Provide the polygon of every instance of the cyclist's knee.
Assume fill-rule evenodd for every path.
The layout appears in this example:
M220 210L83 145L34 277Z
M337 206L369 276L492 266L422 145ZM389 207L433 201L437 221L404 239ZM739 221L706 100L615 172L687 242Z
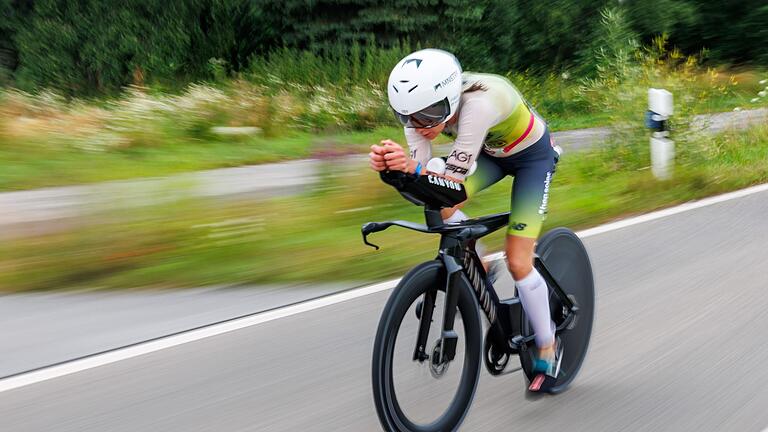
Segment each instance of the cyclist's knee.
M466 202L466 201L463 202L458 204L453 207L449 208L445 208L441 209L441 216L444 221L449 219L458 211L463 207Z
M526 277L531 271L533 267L533 256L535 244L535 239L511 235L507 237L506 252L508 269L515 280L520 280Z
M533 266L531 257L526 254L515 254L507 256L507 262L508 268L510 272L515 280L520 280L526 277L532 270Z
M446 220L450 218L458 209L458 207L453 207L451 208L445 208L441 209L441 216L443 220Z

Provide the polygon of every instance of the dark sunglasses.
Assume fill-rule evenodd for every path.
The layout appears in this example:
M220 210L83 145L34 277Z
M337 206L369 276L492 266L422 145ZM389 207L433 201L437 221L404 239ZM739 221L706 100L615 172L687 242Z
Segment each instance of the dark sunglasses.
M394 114L403 126L409 128L433 128L444 122L446 118L450 115L450 104L447 98L443 99L443 100L429 106L413 114L401 114L393 109Z

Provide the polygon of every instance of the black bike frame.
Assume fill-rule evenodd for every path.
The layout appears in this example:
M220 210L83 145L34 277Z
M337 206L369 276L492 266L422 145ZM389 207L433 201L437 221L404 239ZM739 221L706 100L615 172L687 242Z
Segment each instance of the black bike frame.
M449 227L444 224L439 209L425 206L425 215L427 226L402 222L371 223L363 227L364 243L374 246L367 242L367 234L385 229L393 224L424 232L442 233L437 259L443 263L445 271L445 306L443 310L443 325L441 331L440 353L438 358L432 358L432 362L439 363L454 360L458 336L453 328L459 293L463 289L471 290L490 324L489 341L497 349L510 354L525 350L534 344L534 335L522 336L520 299L516 297L500 300L483 267L482 262L475 249L475 240L508 224L509 212L477 219L474 225L469 224ZM432 318L437 289L425 293L422 304L419 327L413 359L420 362L431 358L426 352L427 339ZM552 289L565 309L565 318L557 327L557 333L568 327L576 314L577 308L565 293L539 256L534 257L534 266Z

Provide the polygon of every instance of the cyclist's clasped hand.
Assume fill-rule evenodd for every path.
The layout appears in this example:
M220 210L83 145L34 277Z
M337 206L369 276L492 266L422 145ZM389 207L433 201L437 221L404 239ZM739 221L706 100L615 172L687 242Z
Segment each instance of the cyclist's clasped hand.
M411 166L412 164L410 158L401 145L391 140L382 140L379 145L372 145L370 155L370 165L373 170L378 171L388 170L408 172L412 172Z
M375 171L383 171L387 169L384 156L386 153L386 148L375 144L371 146L371 151L369 154L370 160L370 164L371 168Z

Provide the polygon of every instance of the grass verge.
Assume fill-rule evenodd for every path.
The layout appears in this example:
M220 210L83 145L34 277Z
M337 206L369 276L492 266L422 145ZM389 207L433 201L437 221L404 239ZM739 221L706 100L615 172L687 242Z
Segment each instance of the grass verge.
M365 221L396 219L422 221L421 207L410 205L363 166L341 171L329 164L327 173L319 183L298 196L261 202L183 199L164 205L107 211L91 216L80 229L5 242L0 247L0 292L73 288L188 287L224 283L262 283L296 281L370 281L400 275L418 262L433 258L438 238L394 228L376 235L373 241L383 247L378 252L362 244L359 229ZM647 141L643 138L586 153L564 154L551 190L550 215L545 227L566 226L577 229L599 224L621 217L652 210L768 181L768 127L762 126L743 131L731 131L715 136L695 138L696 145L680 145L675 177L668 181L656 181L647 167ZM478 195L465 209L470 216L509 210L510 180L505 180ZM501 247L504 233L495 233L486 242L493 250Z
M375 86L347 88L338 86L320 87L274 84L281 92L269 86L234 80L221 88L193 84L181 95L168 95L130 89L121 98L107 101L68 101L49 93L31 95L11 90L0 89L0 191L19 190L114 180L168 175L182 172L271 162L342 153L367 152L368 146L384 138L404 141L402 131L396 128L384 94ZM588 86L554 75L513 74L509 76L556 131L610 125L619 120L641 125L649 86L658 86L673 89L679 111L673 121L693 113L708 113L758 107L751 100L763 89L762 72L749 71L717 74L690 68L683 72L663 71L669 82L658 80L652 69L643 80L630 73L619 81L593 81ZM232 137L212 134L211 127L222 126L259 126L266 136Z

